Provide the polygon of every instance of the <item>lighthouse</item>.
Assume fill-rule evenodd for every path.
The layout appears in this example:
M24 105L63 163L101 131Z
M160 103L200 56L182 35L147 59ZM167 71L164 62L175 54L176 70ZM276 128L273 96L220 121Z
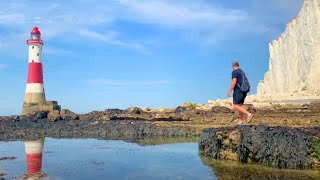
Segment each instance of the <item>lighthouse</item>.
M45 102L45 96L43 80L43 76L42 57L42 52L43 42L41 38L41 34L38 28L36 27L35 26L31 32L31 37L28 41L27 39L27 44L29 49L28 68L28 75L26 88L26 92L25 96L24 103L30 104L31 103L36 103Z
M26 89L25 94L24 103L22 113L22 115L26 115L38 111L43 111L60 110L60 106L58 105L56 101L46 101L44 87L43 75L42 56L42 49L44 44L41 38L41 33L38 27L33 27L30 39L27 40L28 50L29 48L28 65L28 72Z

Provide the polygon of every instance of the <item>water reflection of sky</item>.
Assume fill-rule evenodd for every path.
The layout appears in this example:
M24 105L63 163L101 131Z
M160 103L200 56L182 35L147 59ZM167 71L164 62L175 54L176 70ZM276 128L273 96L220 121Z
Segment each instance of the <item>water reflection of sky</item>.
M198 147L197 143L168 144L152 146L142 146L132 143L121 141L109 141L90 139L58 139L46 138L44 147L42 172L48 174L48 179L140 179L215 179L214 175L211 169L203 164L198 155ZM21 175L26 173L26 160L25 147L23 142L0 142L0 156L19 157L15 160L7 161L0 161L0 171L5 171L8 178Z
M39 161L39 156L35 155L43 151L42 167L40 175L43 179L55 179L59 180L72 179L156 179L199 179L203 180L210 179L217 179L216 175L221 179L230 179L234 180L251 179L263 179L267 180L282 179L317 179L320 175L320 171L304 171L282 170L273 169L255 165L248 165L219 161L215 161L207 157L200 157L198 154L198 146L193 139L189 140L183 139L147 139L136 142L143 145L121 141L111 141L91 139L60 139L46 138L42 151L42 140L32 141L0 142L0 157L17 157L17 159L11 160L0 160L0 173L4 171L7 175L2 177L6 179L21 178L26 178L25 175L31 172L37 172ZM28 169L26 156L29 156L28 163ZM160 145L145 145L147 144L162 144ZM163 144L165 143L175 143L173 144Z

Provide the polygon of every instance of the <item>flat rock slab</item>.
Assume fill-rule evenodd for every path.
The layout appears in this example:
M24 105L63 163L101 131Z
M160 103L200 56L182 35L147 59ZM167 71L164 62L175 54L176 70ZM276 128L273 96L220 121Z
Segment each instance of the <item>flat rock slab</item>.
M215 128L205 129L202 133L199 142L200 153L205 156L215 159L231 160L238 161L245 163L252 162L262 164L270 167L296 169L309 169L313 168L317 169L320 167L319 154L320 145L318 135L319 137L320 128L311 128L307 129L301 128L277 127L272 127L264 125L260 125L256 126L240 126L229 128Z
M191 137L199 135L194 128L178 127L163 127L155 125L154 122L134 120L135 121L123 120L100 121L94 120L62 120L51 122L47 119L40 119L42 120L30 121L26 120L12 121L11 120L5 121L0 121L0 141L25 140L30 140L37 139L41 137L76 138L87 138L110 139L131 139L149 137L177 137L182 136L187 137Z

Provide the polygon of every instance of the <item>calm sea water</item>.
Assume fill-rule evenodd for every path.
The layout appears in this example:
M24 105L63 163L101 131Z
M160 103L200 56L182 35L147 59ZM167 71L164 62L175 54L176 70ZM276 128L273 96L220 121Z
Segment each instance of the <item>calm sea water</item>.
M41 179L56 179L60 180L69 179L159 179L199 179L203 180L210 179L237 179L292 179L292 171L283 171L261 168L255 168L238 165L227 165L223 163L216 163L209 160L198 155L198 146L196 142L189 142L179 143L179 140L158 140L153 142L152 140L143 140L139 144L122 141L113 141L90 139L61 139L45 138L42 159L41 173L47 175ZM25 142L17 141L15 142L0 142L0 157L18 157L13 160L0 160L0 171L6 174L1 178L10 179L21 179L28 173L26 159L26 149ZM293 172L298 174L293 177L310 179L317 176L309 176L310 172ZM160 143L175 143L171 144L154 145ZM248 175L243 176L238 174L244 174L248 171ZM313 175L318 172L312 172Z

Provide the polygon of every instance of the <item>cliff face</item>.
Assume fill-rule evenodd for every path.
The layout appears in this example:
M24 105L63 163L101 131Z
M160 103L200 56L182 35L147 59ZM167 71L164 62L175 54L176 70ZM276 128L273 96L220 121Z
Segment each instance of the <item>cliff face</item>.
M303 6L296 19L292 20L287 26L285 31L278 40L275 40L269 44L270 53L269 70L265 75L264 80L259 83L258 88L258 95L271 95L269 96L278 95L276 96L283 95L303 93L307 95L315 94L319 94L320 90L320 0L304 0Z

